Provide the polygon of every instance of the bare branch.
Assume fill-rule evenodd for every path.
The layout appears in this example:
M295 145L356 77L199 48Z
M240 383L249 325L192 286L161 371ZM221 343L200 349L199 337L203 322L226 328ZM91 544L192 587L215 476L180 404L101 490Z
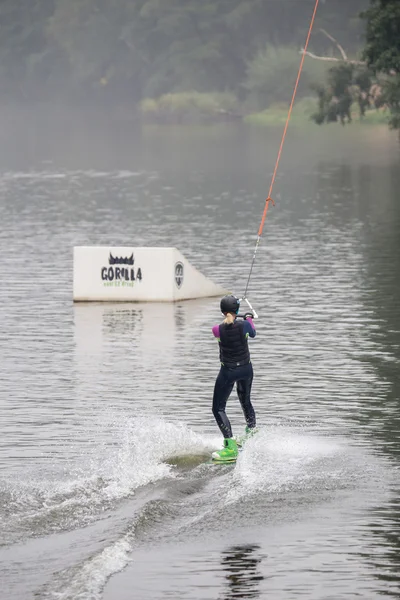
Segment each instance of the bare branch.
M322 33L335 44L341 54L344 61L348 61L348 58L346 53L343 48L334 37L329 34L325 29L321 28L320 29L321 33Z
M304 48L300 50L300 54L304 54L309 57L318 60L331 62L352 64L355 65L365 66L367 64L363 61L353 60L349 59L343 60L338 58L332 57L328 57L318 56L308 51L305 51Z

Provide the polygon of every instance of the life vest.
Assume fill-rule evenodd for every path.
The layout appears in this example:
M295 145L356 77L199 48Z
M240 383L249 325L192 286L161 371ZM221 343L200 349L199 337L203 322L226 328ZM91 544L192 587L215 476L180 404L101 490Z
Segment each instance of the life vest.
M220 360L223 365L229 368L232 368L248 364L250 363L250 354L248 346L247 336L244 332L244 323L241 321L236 321L231 324L222 323L219 327L220 339L219 343L220 349Z

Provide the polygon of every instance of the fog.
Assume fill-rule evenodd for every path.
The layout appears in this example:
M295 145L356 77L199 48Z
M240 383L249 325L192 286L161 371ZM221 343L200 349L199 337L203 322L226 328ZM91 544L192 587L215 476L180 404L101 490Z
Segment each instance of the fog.
M111 0L104 2L97 0L31 0L5 0L0 7L0 120L2 155L6 158L19 153L22 160L28 147L43 147L50 141L75 148L75 132L95 141L104 125L107 135L127 128L132 132L148 117L149 111L144 115L140 103L146 99L156 99L165 94L176 94L161 116L172 121L213 119L216 113L237 119L278 102L288 102L314 4L314 0L232 0L226 1L198 0ZM356 56L363 44L364 24L358 14L368 6L368 0L326 0L321 2L310 47L318 56L339 56L336 44L327 37L326 32L345 48L350 56ZM312 85L323 82L326 68L320 61L307 58L298 99L313 95ZM191 112L179 96L195 92L202 95ZM186 102L193 106L195 101L186 98Z

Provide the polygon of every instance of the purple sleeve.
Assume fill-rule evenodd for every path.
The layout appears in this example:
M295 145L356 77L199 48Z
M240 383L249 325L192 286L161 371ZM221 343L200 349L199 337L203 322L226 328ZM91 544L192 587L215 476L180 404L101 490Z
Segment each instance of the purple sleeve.
M214 337L216 337L218 340L220 337L219 325L214 325L216 326L213 326L212 330Z
M247 318L244 322L244 332L248 334L249 336L253 338L256 336L256 332L255 327L253 321L251 317L247 317Z

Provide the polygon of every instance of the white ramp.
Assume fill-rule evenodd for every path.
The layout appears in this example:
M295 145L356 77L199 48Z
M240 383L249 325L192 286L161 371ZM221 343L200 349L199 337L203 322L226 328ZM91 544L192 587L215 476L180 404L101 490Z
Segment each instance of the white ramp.
M75 302L103 301L108 302L141 302L162 301L169 302L223 295L228 292L207 278L190 264L188 260L175 248L78 246L74 248L73 289L73 298Z

